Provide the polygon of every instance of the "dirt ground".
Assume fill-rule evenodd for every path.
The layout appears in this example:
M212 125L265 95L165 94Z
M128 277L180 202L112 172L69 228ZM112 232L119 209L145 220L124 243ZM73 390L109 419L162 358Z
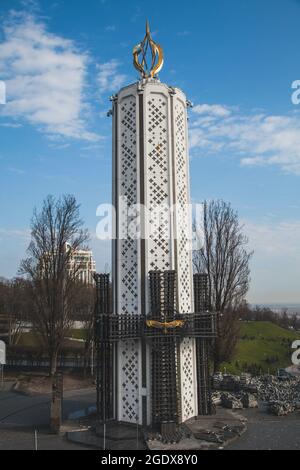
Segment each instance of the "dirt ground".
M39 395L46 394L51 392L52 383L51 379L47 373L40 372L38 373L28 372L12 373L6 373L6 381L14 384L13 389L18 392L27 395ZM69 373L65 373L63 377L64 391L68 391L86 389L91 388L95 386L95 382L93 378L89 377L85 379L83 378L82 374Z

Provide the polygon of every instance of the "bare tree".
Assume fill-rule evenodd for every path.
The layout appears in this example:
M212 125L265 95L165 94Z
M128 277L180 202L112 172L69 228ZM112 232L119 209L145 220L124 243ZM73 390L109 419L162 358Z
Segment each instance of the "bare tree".
M28 321L30 309L30 300L27 294L27 283L24 279L16 279L10 280L0 279L0 322L1 320L0 329L0 334L7 336L9 345L16 345L19 341L27 320Z
M76 288L79 267L71 263L74 252L82 248L89 238L87 230L83 230L83 223L79 215L79 206L73 196L66 195L56 200L53 196L48 196L44 201L41 213L35 209L31 224L31 242L28 249L28 258L22 261L20 272L27 277L30 282L31 295L34 302L34 306L31 318L34 330L40 335L47 349L50 360L50 375L55 375L57 368L57 358L63 344L64 339L72 324L71 314L73 306L73 299Z
M84 335L84 369L83 374L86 379L89 361L93 344L94 336L94 323L95 297L95 286L93 285L79 283L78 282L74 299L74 307L72 315L73 319L82 323L83 327Z
M294 314L292 314L291 319L291 327L295 330L297 330L300 323L298 316L298 314L296 313Z
M10 285L9 281L1 277L0 282L0 335L3 336L9 335L9 295Z
M248 239L243 232L243 228L240 224L238 214L232 209L231 205L221 200L206 202L204 206L203 227L195 227L197 233L202 235L203 246L195 251L193 259L195 271L199 273L204 273L208 275L209 283L209 294L211 301L211 308L220 313L220 338L215 342L214 355L215 371L223 361L230 360L235 350L239 336L239 317L238 308L244 301L249 288L250 278L250 272L249 263L253 253L247 250Z

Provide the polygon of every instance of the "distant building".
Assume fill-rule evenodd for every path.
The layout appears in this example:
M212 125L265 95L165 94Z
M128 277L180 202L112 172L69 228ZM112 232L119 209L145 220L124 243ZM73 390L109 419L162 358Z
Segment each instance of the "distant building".
M94 260L92 251L78 250L73 253L69 263L69 270L72 272L77 271L76 278L81 282L85 284L93 284L94 281L93 276L96 272L96 264ZM71 248L67 244L67 249Z

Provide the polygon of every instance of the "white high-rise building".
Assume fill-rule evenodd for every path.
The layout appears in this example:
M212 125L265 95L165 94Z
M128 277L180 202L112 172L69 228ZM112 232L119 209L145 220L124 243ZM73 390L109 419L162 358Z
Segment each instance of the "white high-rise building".
M69 267L70 272L76 272L76 279L81 283L94 285L94 275L96 272L96 264L94 260L92 251L86 250L78 250L73 252L69 262ZM68 246L65 248L68 249Z

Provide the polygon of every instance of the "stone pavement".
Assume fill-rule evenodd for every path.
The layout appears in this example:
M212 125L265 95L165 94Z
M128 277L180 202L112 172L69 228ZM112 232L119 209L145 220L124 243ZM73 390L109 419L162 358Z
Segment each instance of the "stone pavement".
M47 425L49 418L49 397L45 396L35 397L26 397L16 394L1 392L0 397L0 450L18 450L24 449L31 450L35 449L34 430L38 429L38 450L83 450L94 449L90 445L68 442L64 436L57 436L49 434L47 430ZM227 448L231 450L300 450L300 413L295 413L288 416L279 418L267 414L264 408L260 406L260 410L243 410L232 414L235 419L240 416L248 420L247 429L243 435L233 442L229 443ZM92 406L95 402L95 394L93 390L89 393L71 393L66 395L64 404L65 412L65 419L73 412ZM223 429L223 423L232 427L234 423L228 414L226 420L219 413L218 416L205 418L201 421L192 423L195 435L199 437L207 431L227 431ZM119 440L121 447L134 450L137 446L137 429L131 427L131 435L127 435L129 442ZM201 440L194 439L193 443L182 442L183 448L193 449L193 445L200 446ZM76 429L76 422L65 422L64 432ZM206 443L203 448L221 448L225 446L220 443ZM161 443L153 443L154 448L161 447ZM213 434L207 437L213 440L217 437ZM101 435L98 444L101 449ZM118 445L116 440L113 444Z
M47 395L32 397L25 396L9 392L0 392L0 450L31 450L35 449L34 433L36 429L38 433L38 449L43 450L79 450L85 448L70 443L62 436L56 436L49 433L47 429L49 422L49 405L50 397ZM92 404L95 400L95 390L87 391L67 392L65 397L64 404L65 417L76 410L83 408Z
M227 447L228 450L300 450L300 412L283 417L277 417L268 414L262 405L259 410L245 410L240 413L248 420L247 426L247 430L242 437Z
M211 450L226 446L231 442L239 438L246 430L246 419L238 413L230 410L226 410L222 408L218 408L215 416L200 417L198 420L191 420L187 423L185 425L190 433L190 437L185 438L179 444L163 444L156 440L147 443L150 450L175 450Z
M0 425L0 451L5 450L35 450L35 443L34 430L20 427L17 429L16 427L10 428L9 427ZM91 448L70 443L63 437L49 434L47 430L38 431L37 439L38 445L38 450L91 450Z
M105 448L109 450L140 450L145 449L161 451L168 450L172 451L185 450L202 450L219 448L226 445L236 439L246 431L246 420L241 416L234 412L220 408L216 416L202 417L197 420L192 420L184 426L185 430L183 439L179 443L173 444L165 444L156 438L156 434L148 435L149 439L145 447L142 431L138 427L113 423L107 425L105 433L106 437ZM103 427L99 426L96 433L93 429L95 424L92 417L88 428L89 420L87 417L84 421L86 429L69 430L67 437L70 442L75 443L79 443L100 449L104 449L103 434ZM82 421L77 423L83 425Z

